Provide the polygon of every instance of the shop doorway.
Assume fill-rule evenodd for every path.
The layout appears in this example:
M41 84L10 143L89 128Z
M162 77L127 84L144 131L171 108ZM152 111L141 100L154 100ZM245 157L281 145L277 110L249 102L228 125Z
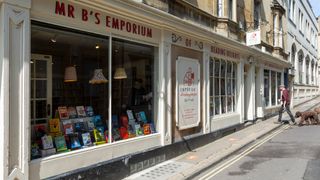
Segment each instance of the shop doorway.
M173 45L172 48L171 66L172 90L172 119L171 123L172 131L172 142L176 142L183 141L190 136L194 136L201 135L203 131L203 125L202 127L203 122L202 109L202 93L203 86L202 88L203 76L203 67L202 63L203 55L201 52ZM176 72L177 65L181 59L181 58L190 60L190 62L195 62L195 64L199 64L199 77L194 79L199 79L199 92L197 96L200 98L199 106L198 104L199 111L198 115L200 120L197 125L190 123L192 126L185 128L181 129L179 126L178 115L179 115L177 110L179 109L178 104L179 104L177 96L177 70ZM184 126L188 126L185 123ZM194 74L196 77L196 72ZM179 111L180 113L181 107Z
M37 126L35 125L43 124L47 125L48 121L52 116L51 108L52 102L52 55L32 54L30 64L31 62L31 98L30 96L31 104L31 122L32 126Z

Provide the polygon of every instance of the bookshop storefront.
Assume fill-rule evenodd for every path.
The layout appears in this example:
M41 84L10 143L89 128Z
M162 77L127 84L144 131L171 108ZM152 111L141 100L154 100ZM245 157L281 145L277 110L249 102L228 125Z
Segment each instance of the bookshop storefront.
M30 131L25 133L29 139L24 147L29 149L29 168L29 179L42 179L78 169L136 152L142 151L161 145L159 129L158 100L156 91L159 71L159 48L160 30L155 28L149 23L122 16L115 11L85 5L72 1L32 0L30 15L30 35L24 38L30 38L30 53L24 52L30 56L29 61L30 72L23 90L30 93L29 102L22 102L29 105L29 127ZM9 172L14 171L15 158L9 161Z

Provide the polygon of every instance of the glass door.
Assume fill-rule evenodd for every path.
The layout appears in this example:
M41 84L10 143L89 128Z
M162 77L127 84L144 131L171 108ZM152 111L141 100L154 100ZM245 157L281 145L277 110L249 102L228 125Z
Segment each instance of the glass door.
M44 124L47 126L48 119L52 117L51 107L52 103L52 56L50 55L32 54L30 64L31 62L31 123L32 127L39 124Z

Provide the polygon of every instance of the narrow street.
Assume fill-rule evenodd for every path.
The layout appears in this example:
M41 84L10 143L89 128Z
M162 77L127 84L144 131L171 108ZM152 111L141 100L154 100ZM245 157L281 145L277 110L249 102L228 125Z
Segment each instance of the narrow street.
M284 125L279 129L277 130L245 148L240 152L234 155L222 162L213 166L206 171L197 176L192 178L203 180L207 179L218 180L246 180L250 179L269 180L302 180L317 180L320 176L320 126L318 125L297 127L299 126Z

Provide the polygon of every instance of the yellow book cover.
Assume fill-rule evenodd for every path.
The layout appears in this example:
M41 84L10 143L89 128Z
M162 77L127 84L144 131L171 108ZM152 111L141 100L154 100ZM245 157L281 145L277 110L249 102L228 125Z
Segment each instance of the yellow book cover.
M51 133L56 133L61 131L60 126L60 120L57 118L53 118L55 119L50 119L49 122L49 128Z

